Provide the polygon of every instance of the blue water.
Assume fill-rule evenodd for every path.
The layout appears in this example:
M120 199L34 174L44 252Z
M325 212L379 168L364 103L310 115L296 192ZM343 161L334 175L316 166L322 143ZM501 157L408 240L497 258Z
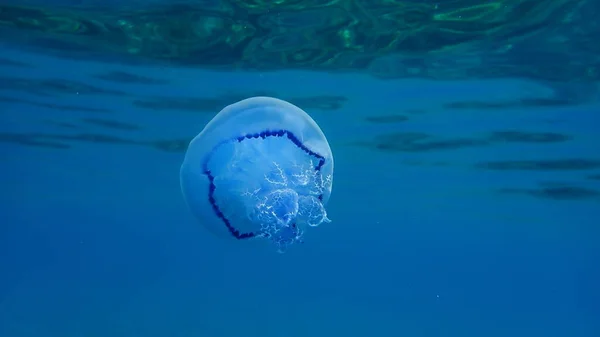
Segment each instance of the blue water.
M279 98L337 95L349 98L339 110L304 109L317 121L329 139L336 161L334 184L327 215L334 221L309 231L303 245L296 245L284 254L214 237L193 218L181 197L178 172L185 152L166 152L139 145L64 141L68 149L45 148L4 141L0 145L0 337L188 337L195 336L226 337L416 336L431 337L595 337L600 336L600 200L593 192L600 191L600 181L589 177L600 173L600 167L572 167L568 169L498 170L480 168L481 161L586 159L600 160L599 105L593 101L575 106L484 109L447 109L443 104L464 101L511 101L552 96L552 89L545 84L521 79L449 82L416 80L377 80L367 75L299 72L231 73L179 68L142 68L58 59L3 48L1 56L35 65L29 68L0 65L1 76L34 79L59 78L128 93L124 96L105 96L68 91L48 97L2 87L2 96L35 102L102 108L111 112L63 111L16 101L0 102L0 131L4 134L104 134L142 141L192 139L217 112L142 110L131 101L156 96L215 98L231 92L248 98L258 91L275 92ZM392 132L431 134L436 140L484 139L488 133L509 130L527 132L553 132L571 137L563 142L462 142L463 146L440 146L425 150L384 151L363 145L379 135ZM166 80L168 84L120 84L104 82L91 76L116 70ZM102 130L90 124L63 130L55 122L76 123L82 118L107 118L141 126L139 130ZM565 186L584 187L589 194L554 198L540 192L540 186ZM409 117L402 123L377 124L365 122L366 117L397 114Z

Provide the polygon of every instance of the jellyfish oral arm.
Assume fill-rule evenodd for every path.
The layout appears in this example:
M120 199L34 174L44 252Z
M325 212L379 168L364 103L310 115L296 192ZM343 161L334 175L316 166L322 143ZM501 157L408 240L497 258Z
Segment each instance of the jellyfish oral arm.
M264 132L236 138L216 147L214 151L219 153L218 158L208 156L205 171L211 184L209 188L209 200L216 216L220 218L236 239L267 238L272 240L280 251L295 243L302 241L306 226L317 226L323 222L328 221L325 209L322 204L323 192L326 188L320 171L325 161L324 157L318 155L299 145L298 139L287 130L265 131ZM241 219L232 211L225 210L231 205L236 209L244 209L247 219ZM211 171L210 166L229 167L216 178ZM228 163L216 163L215 160L226 160ZM227 200L230 204L226 205L218 200ZM252 230L243 231L244 227Z

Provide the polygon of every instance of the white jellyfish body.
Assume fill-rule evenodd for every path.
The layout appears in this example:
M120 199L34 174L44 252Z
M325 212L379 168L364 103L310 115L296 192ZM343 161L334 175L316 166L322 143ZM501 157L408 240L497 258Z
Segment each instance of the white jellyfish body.
M306 112L286 101L268 97L253 97L228 106L218 113L190 143L181 168L180 175L182 191L189 208L202 224L214 233L240 240L264 238L272 241L281 253L292 244L301 242L305 229L329 221L325 208L331 194L333 178L333 157L327 139L317 124Z

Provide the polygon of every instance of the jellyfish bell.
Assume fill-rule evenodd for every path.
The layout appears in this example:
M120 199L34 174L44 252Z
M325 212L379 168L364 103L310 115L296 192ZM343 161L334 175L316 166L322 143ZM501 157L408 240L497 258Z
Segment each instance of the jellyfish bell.
M321 129L309 115L297 106L279 99L267 97L253 97L230 105L221 110L189 144L180 172L181 188L188 207L201 224L217 235L239 240L252 240L263 239L272 242L281 253L289 246L303 241L304 232L309 228L329 222L325 208L332 190L333 176L333 156L327 140Z

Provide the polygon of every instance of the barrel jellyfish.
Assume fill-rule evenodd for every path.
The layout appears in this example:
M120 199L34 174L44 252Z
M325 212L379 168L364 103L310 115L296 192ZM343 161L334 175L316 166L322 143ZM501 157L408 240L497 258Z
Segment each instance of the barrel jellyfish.
M279 99L267 97L252 97L227 106L219 112L189 144L180 172L180 179L183 196L189 208L201 224L217 235L229 237L238 240L264 239L273 243L279 252L283 252L291 245L302 242L306 229L330 222L325 209L332 190L334 162L331 150L325 135L317 124L305 111L290 103Z

